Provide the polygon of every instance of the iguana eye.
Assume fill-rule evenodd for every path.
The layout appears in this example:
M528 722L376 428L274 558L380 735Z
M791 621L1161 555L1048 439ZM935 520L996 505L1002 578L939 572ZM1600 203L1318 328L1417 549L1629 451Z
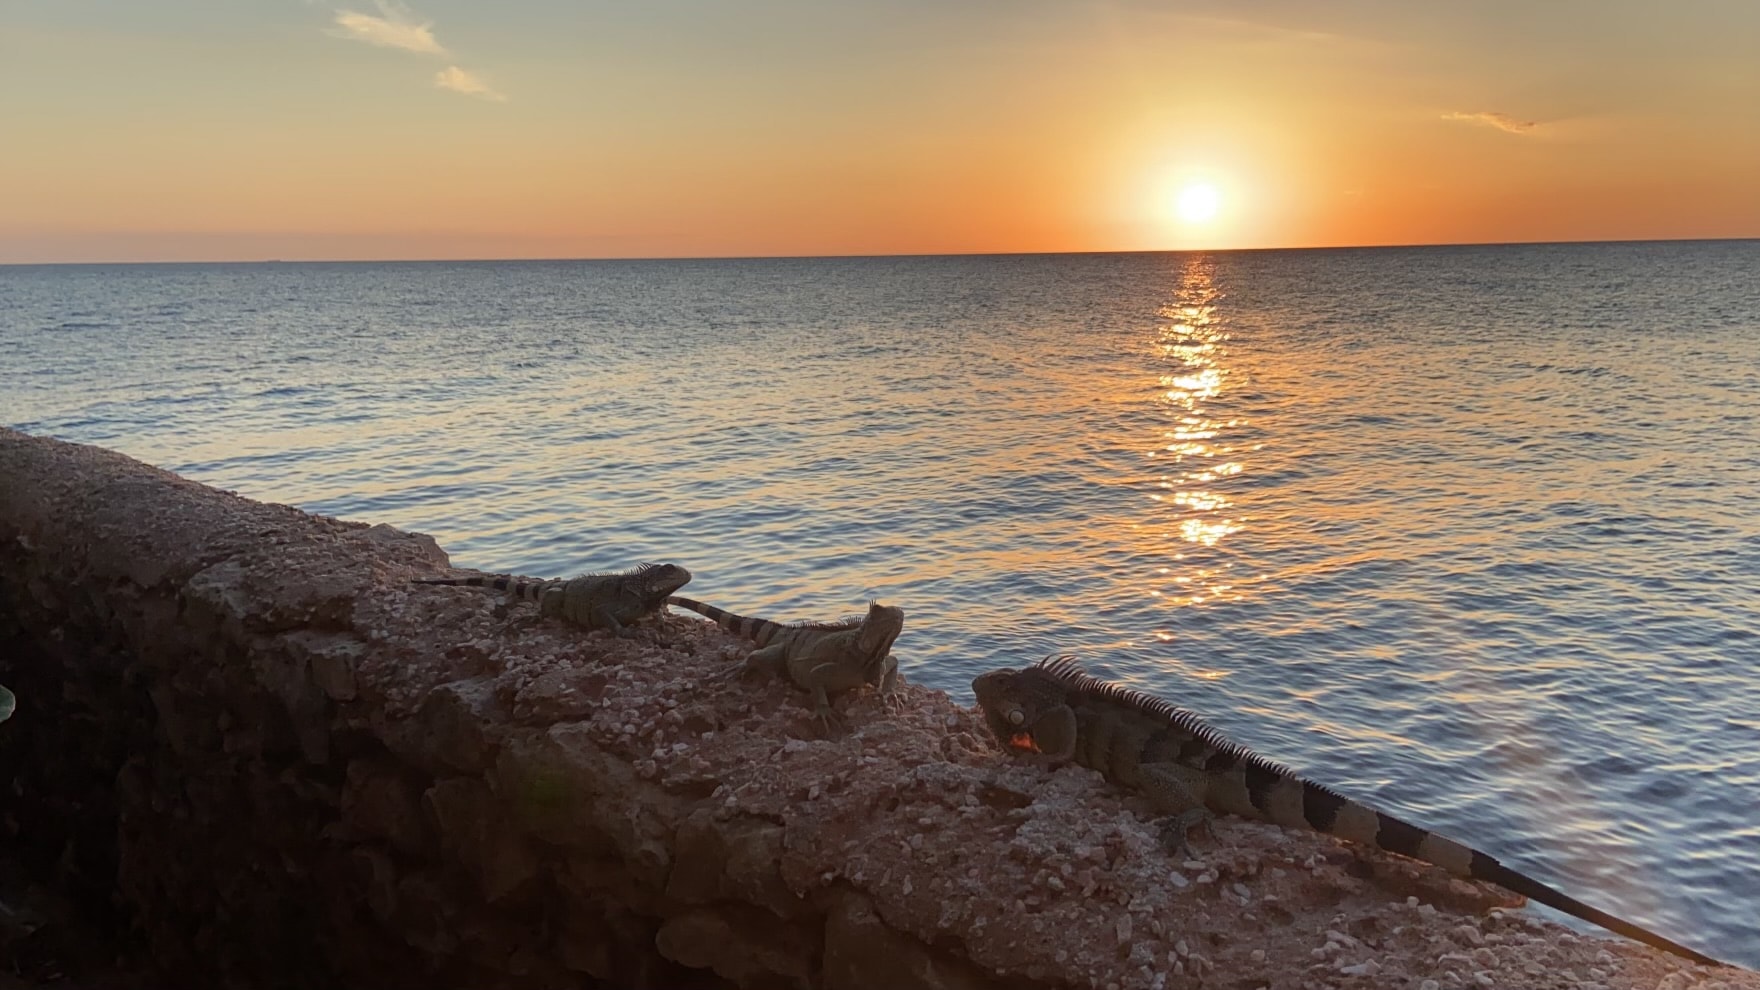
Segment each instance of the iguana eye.
M1025 722L1025 715L1023 711L1016 709L1008 712L1007 719L1010 725L1018 727Z

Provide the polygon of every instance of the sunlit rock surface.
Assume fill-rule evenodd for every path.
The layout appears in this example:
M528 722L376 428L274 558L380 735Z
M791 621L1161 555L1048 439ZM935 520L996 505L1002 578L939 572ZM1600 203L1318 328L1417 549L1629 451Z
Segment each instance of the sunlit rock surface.
M505 612L493 593L407 584L446 569L446 555L430 538L239 499L105 451L0 431L0 680L19 694L19 712L0 728L0 769L8 786L0 901L30 902L33 922L0 929L0 954L32 978L114 962L182 985L419 987L1438 987L1758 987L1755 973L1697 968L1633 943L1575 935L1429 867L1266 826L1224 820L1187 862L1168 859L1145 810L1078 768L1049 772L1008 761L985 741L978 718L939 693L907 685L896 715L869 691L838 700L850 732L823 740L803 695L781 681L723 679L740 644L698 619L672 615L628 641ZM909 672L909 627L898 647Z

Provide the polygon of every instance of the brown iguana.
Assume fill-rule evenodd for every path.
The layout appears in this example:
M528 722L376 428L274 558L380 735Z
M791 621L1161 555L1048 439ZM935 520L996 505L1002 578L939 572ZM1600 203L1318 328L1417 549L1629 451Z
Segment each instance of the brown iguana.
M416 579L413 583L422 584L489 588L505 592L509 603L520 600L537 602L539 617L559 618L591 630L604 628L623 638L632 632L627 627L645 617L659 613L668 597L692 579L687 569L674 564L644 564L625 572L583 575L570 579L539 579L505 576Z
M757 645L734 676L753 670L783 673L797 686L812 693L817 717L828 734L837 718L829 702L828 692L852 689L865 684L875 685L882 695L889 696L897 681L897 665L889 650L903 628L904 610L871 601L867 615L829 623L810 622L783 624L764 619L740 616L692 599L674 596L667 603L704 615L729 632L753 640Z
M1071 656L1049 657L1031 668L994 670L978 676L972 685L987 725L1005 750L1040 754L1051 763L1070 761L1100 772L1109 782L1142 793L1158 811L1176 816L1167 822L1164 838L1174 850L1184 849L1186 829L1219 812L1320 832L1428 862L1462 878L1486 881L1622 935L1703 964L1723 965L1710 957L1585 904L1504 865L1490 855L1368 807L1308 780L1225 738L1191 712L1143 692L1087 675Z

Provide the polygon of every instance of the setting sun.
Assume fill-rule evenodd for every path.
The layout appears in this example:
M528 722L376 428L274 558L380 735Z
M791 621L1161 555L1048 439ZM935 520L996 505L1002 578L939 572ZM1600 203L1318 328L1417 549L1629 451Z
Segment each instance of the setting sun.
M1194 183L1183 188L1178 195L1176 210L1180 219L1189 223L1201 223L1210 221L1216 217L1221 205L1221 196L1215 187L1207 183Z

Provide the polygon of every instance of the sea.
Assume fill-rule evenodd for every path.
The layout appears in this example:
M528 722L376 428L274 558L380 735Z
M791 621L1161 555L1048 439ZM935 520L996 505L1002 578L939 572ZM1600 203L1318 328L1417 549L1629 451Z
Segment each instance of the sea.
M1760 241L1723 241L1187 253L721 260L0 266L0 423L32 433L100 445L248 497L433 534L460 568L550 577L671 560L696 575L686 594L743 613L782 619L841 617L877 598L908 613L896 650L906 677L968 702L975 674L1059 654L1193 710L1231 737L1334 788L1477 846L1571 894L1719 957L1760 967Z

